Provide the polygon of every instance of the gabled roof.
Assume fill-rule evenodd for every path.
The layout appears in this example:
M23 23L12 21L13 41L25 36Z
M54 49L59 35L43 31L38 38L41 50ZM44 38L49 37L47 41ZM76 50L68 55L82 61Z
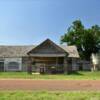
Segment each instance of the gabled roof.
M36 45L32 45L20 46L0 46L0 55L1 59L3 57L23 57L28 55L26 54L33 50L35 50L35 49L40 47L42 44L41 44L37 46ZM56 45L55 43L51 42L52 41L47 39L47 40L43 42L49 41L55 48L58 48L56 49L60 52L61 52L65 53L64 52L68 53L68 57L72 57L79 58L79 56L76 46L72 46L62 45Z
M62 54L68 53L66 51L59 46L49 39L46 39L46 40L34 48L29 52L27 53L30 54L61 54L64 53Z

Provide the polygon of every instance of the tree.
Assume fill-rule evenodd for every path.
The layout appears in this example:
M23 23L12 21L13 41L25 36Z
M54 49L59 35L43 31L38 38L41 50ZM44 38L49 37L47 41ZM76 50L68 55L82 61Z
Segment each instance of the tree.
M85 29L84 26L80 20L76 20L76 22L75 20L69 28L68 27L67 33L66 33L62 36L61 37L61 43L67 43L69 45L76 45L78 50L81 57L81 58L88 59L89 61L91 54L92 53L96 53L98 50L100 46L100 27L97 25L92 26L90 29Z
M96 42L96 46L98 49L99 51L100 49L100 27L97 25L95 25L91 27L92 33L94 33L94 37Z
M85 59L89 60L92 53L94 53L98 52L97 44L96 40L97 41L95 36L92 30L93 29L88 29L86 30L85 31L83 37L83 44L82 42L83 46L83 51L82 51Z

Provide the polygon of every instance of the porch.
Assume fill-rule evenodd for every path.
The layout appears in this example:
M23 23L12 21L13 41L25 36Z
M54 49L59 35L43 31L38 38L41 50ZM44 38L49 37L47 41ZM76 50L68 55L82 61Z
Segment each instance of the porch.
M31 57L31 61L32 71L34 72L47 73L53 73L51 74L56 73L63 73L64 71L64 57Z
M40 73L45 74L43 73L52 74L57 74L66 73L70 73L72 71L71 60L70 58L70 62L67 57L29 57L29 64L28 68L30 68L27 70L30 70L35 73Z

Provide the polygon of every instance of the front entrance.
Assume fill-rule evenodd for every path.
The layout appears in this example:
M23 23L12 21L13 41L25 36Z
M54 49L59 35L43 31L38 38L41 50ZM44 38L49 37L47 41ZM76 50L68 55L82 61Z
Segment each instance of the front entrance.
M4 62L0 62L0 72L3 72L4 70Z
M33 72L47 73L63 73L64 69L64 64L63 66L64 61L64 57L34 57L32 61L36 63L34 64L32 70L33 68Z
M45 64L41 63L35 63L37 64L33 65L33 69L32 67L33 72L38 72L42 74L44 74L46 71Z

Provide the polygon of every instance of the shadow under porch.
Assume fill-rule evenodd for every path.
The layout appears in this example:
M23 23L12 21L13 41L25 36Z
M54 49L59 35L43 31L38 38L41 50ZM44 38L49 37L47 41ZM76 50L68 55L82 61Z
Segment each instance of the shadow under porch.
M34 72L38 72L43 73L41 72L45 73L49 73L47 74L53 73L51 74L56 73L63 73L64 71L64 57L33 57L31 58L32 66L31 64L32 68L33 73Z
M72 71L72 66L66 61L69 60L65 57L32 57L28 58L30 59L30 65L28 65L32 67L31 68L32 72L37 73L43 73L52 74L69 73Z

